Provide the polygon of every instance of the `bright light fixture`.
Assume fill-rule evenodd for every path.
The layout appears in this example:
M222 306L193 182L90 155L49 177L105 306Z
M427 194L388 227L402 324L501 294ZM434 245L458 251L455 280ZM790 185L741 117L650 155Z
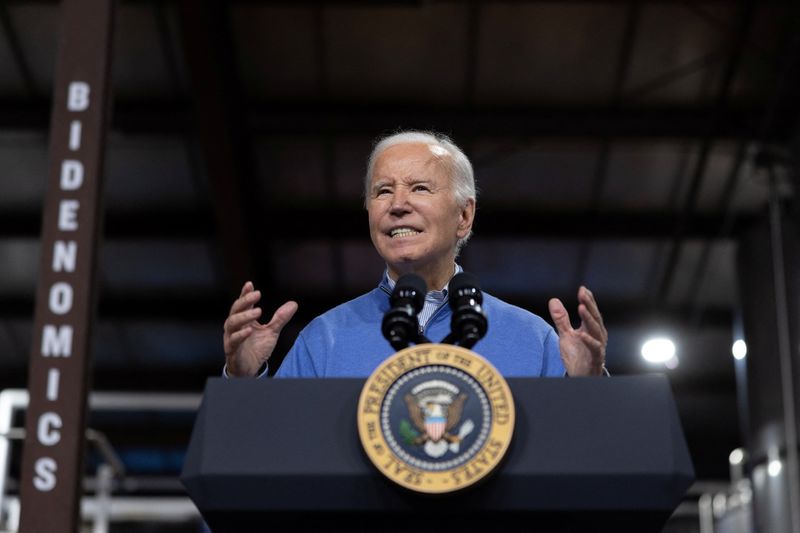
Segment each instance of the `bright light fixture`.
M769 462L768 465L767 471L770 477L777 477L780 473L782 469L782 462L778 459L774 459Z
M641 352L642 357L649 362L654 363L664 363L672 359L675 355L676 350L674 342L667 338L654 338L647 341L642 345Z
M737 448L732 451L729 456L729 463L732 465L737 465L741 464L744 458L744 454L742 448Z
M744 359L747 353L747 346L744 340L738 339L733 343L732 348L732 354L735 359L740 360Z

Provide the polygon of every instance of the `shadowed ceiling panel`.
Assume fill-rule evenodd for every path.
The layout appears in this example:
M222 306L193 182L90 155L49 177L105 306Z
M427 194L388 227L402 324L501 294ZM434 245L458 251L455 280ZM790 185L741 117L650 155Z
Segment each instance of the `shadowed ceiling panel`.
M476 237L464 250L464 267L478 276L482 285L486 290L499 296L506 295L549 295L555 297L571 298L578 289L574 285L579 254L579 243L570 241L544 241L499 239L488 241Z
M29 133L5 132L0 135L0 159L2 166L0 177L0 209L13 209L36 210L41 209L43 201L48 170L47 141L45 133Z
M661 211L670 211L680 191L679 187L687 170L686 161L690 156L688 147L677 141L663 141L654 143L633 142L629 143L614 143L610 151L608 163L608 171L599 202L601 208L609 210L618 209L636 211L650 210Z
M110 211L120 210L129 211L133 210L166 209L194 207L202 204L192 175L186 143L182 138L172 137L139 137L111 136L106 158L106 179L105 188L106 208Z
M40 246L38 240L29 240L12 239L0 241L0 291L6 294L23 295L28 295L32 296L35 288L38 273L40 257Z
M51 93L54 79L57 45L60 29L60 6L56 3L15 3L7 6L12 23L17 31L22 50L38 92L44 96Z
M334 289L335 283L333 263L333 245L326 241L306 241L301 243L297 242L275 241L269 255L273 258L275 285L283 291L297 290L303 292ZM329 222L319 221L321 225ZM263 231L271 231L269 227ZM267 288L261 293L266 294Z
M289 200L300 202L310 199L318 200L329 197L329 189L333 189L334 183L326 184L325 151L323 141L311 139L272 138L262 137L257 140L257 159L258 171L263 181L263 191L266 196L264 205Z
M364 216L364 235L363 240L344 243L341 250L343 271L342 275L345 288L356 293L364 292L375 288L380 281L386 266L372 246L367 225L367 216L365 211Z
M738 283L736 277L736 244L732 242L717 242L712 244L709 253L706 267L701 275L699 286L697 293L692 295L694 301L706 306L716 306L733 307L738 304Z
M708 156L701 185L698 191L696 207L699 212L718 212L721 206L728 205L725 201L727 184L731 173L735 166L737 147L736 143L721 142L717 141L713 146Z
M314 12L312 8L297 8L285 6L264 6L257 3L232 3L231 8L231 19L233 38L236 46L241 78L246 92L251 98L269 100L275 98L298 98L319 97L320 77L314 39L325 38L316 34L317 30L314 25Z
M176 291L202 289L211 290L216 286L210 249L207 243L200 241L132 241L104 241L100 248L99 269L101 278L107 291L132 291L143 290Z
M745 47L741 65L734 82L732 93L735 102L758 103L773 95L778 83L779 74L783 65L784 55L780 50L789 44L787 40L791 34L791 15L790 6L773 3L763 3L758 6L750 35Z
M370 102L394 101L450 104L463 102L466 53L467 9L463 4L426 4L422 7L346 7L324 11L327 77L330 82L331 96L348 100L366 99Z
M136 4L118 4L115 20L112 67L112 85L115 96L124 99L165 98L171 96L175 91L167 69L166 58L157 27L155 6L150 3Z
M686 240L680 247L681 252L674 270L674 274L666 299L668 304L685 306L694 304L698 299L707 304L713 304L717 303L732 306L736 303L733 264L733 244L728 243L714 244L711 248L711 255L718 254L712 263L706 263L705 268L701 268L706 241ZM696 277L700 267L700 278Z
M604 105L610 100L615 68L618 60L625 18L625 5L620 3L582 3L546 2L542 3L492 3L484 6L482 10L477 71L477 102L494 106L514 105L583 103Z
M0 72L4 74L0 76L0 97L16 96L25 91L25 86L23 78L15 61L9 43L8 35L0 28Z
M735 211L748 212L760 212L764 210L769 198L768 178L765 172L759 170L754 167L752 160L748 160L742 167L740 172L736 190L732 202L732 207ZM776 169L777 175L781 178L783 183L789 183L788 169L783 168Z
M651 242L629 241L603 241L591 243L584 282L600 300L604 297L612 297L617 301L634 301L638 302L644 300L648 294L651 269L656 256L657 245Z
M337 198L354 206L363 204L363 191L368 157L372 147L372 139L366 138L345 138L336 142L335 155L335 163L337 179Z
M172 367L206 366L219 362L219 371L221 375L224 359L221 335L223 317L219 323L188 323L182 324L178 321L164 322L147 321L127 322L123 332L126 352L133 356L134 361L127 361L137 367L163 368L168 371Z
M599 144L591 142L576 143L540 142L533 144L517 145L496 141L483 141L475 145L474 155L476 163L476 181L480 193L478 202L544 207L551 209L562 208L580 208L588 206L590 199L591 185L594 175Z
M725 31L733 22L734 4L718 3L701 5L701 9L692 3L651 3L643 6L643 10L631 63L631 68L625 85L623 101L641 104L706 104L711 102L708 96L716 89L721 64L725 57ZM714 22L709 22L708 17L713 17ZM695 10L702 9L702 15Z

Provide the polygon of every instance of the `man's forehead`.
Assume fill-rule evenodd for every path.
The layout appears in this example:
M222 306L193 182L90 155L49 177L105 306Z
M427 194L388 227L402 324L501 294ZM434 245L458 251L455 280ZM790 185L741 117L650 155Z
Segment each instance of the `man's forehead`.
M436 144L419 142L408 142L393 145L388 147L380 154L379 159L385 159L401 157L412 155L428 158L430 156L437 158L448 157L452 156L446 149Z

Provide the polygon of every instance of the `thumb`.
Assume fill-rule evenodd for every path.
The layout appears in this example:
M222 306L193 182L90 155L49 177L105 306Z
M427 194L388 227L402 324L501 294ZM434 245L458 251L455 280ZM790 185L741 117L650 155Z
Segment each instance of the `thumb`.
M570 321L568 313L562 302L556 298L551 298L548 303L549 310L551 317L559 335L572 331L572 327Z
M276 333L280 333L283 328L294 315L298 308L298 304L293 301L288 301L276 310L269 323L264 326L271 329Z

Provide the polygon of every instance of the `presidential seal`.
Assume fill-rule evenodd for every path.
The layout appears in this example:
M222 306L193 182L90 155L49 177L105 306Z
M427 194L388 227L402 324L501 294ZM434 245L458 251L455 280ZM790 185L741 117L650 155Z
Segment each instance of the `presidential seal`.
M506 382L496 369L483 357L465 348L446 344L420 344L399 351L377 368L366 382L360 396L357 419L360 439L368 457L379 471L397 484L417 492L428 493L448 493L468 487L489 475L501 461L511 441L515 417L513 398Z

